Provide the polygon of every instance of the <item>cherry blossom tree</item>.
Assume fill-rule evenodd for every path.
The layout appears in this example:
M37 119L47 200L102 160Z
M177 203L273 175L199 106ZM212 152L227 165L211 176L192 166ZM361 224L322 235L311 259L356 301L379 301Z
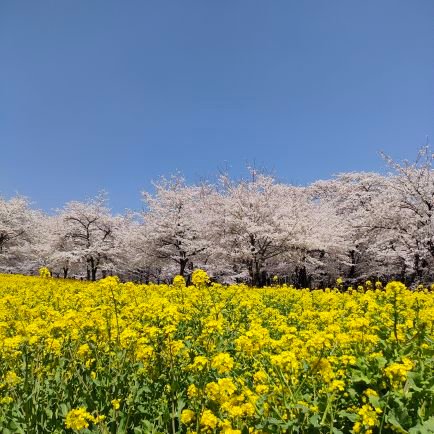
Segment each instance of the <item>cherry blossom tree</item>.
M369 248L372 242L377 239L380 220L380 210L382 202L381 198L387 189L388 183L384 176L374 173L357 172L340 174L332 180L316 181L310 188L317 201L328 205L330 212L334 213L339 219L340 242L347 245L347 260L343 262L349 267L342 269L342 274L351 279L370 276L375 255Z
M32 249L32 245L35 235L35 219L38 211L31 210L28 199L18 196L10 199L0 198L0 266L3 271L30 272L31 264L34 259Z
M415 162L398 163L384 155L386 161L393 172L385 175L374 173L343 173L329 180L318 181L306 186L287 185L266 174L250 169L248 179L234 180L224 174L215 185L208 183L188 185L180 175L155 182L154 192L142 192L143 212L112 215L108 207L106 195L100 195L85 202L71 201L53 216L31 208L26 198L0 199L0 271L33 273L41 266L48 266L55 276L72 277L86 276L90 281L113 272L124 278L147 282L170 281L176 273L188 278L194 268L204 268L214 279L224 282L243 281L258 286L267 285L273 275L299 286L327 286L338 277L344 277L350 283L372 278L397 278L411 282L433 280L434 254L434 184L433 155L427 146L420 150Z
M68 227L63 215L59 214L53 215L44 215L39 223L38 240L36 241L39 261L40 265L49 268L53 276L66 278L71 276L80 274L80 268L82 264L82 258L80 253L75 247L74 240L68 236Z
M86 267L86 276L88 280L96 280L97 271L111 264L115 261L116 256L117 240L116 235L119 219L112 216L107 206L107 199L105 195L100 195L85 202L73 201L66 204L59 214L63 224L59 233L59 251L62 251L62 257L64 261L69 258L83 262Z
M169 269L172 265L172 274L188 275L194 266L199 267L203 265L206 259L210 245L205 235L207 228L207 210L205 204L205 198L213 190L209 185L187 186L183 178L179 175L168 179L164 178L154 184L155 190L154 194L143 192L143 200L145 204L145 211L143 215L142 239L144 243L142 247L148 256L159 262L163 262Z
M320 219L321 204L315 204L308 195L305 188L285 185L277 182L273 177L259 173L252 169L249 179L235 182L224 176L221 180L223 187L220 210L211 214L220 216L213 226L215 242L220 257L227 257L223 264L230 264L225 273L232 273L232 277L243 279L248 278L253 285L262 286L267 283L267 278L272 272L288 274L289 270L297 263L300 267L295 272L303 273L307 262L314 262L314 256L326 248L326 239L323 235L336 224L330 225L330 217ZM217 254L212 254L213 260Z
M382 223L380 228L384 237L387 237L391 249L400 254L405 268L404 272L411 275L411 280L420 280L433 277L431 270L434 263L434 171L433 167L434 155L426 145L421 148L414 162L405 161L402 163L398 163L388 156L383 154L385 160L394 172L389 178L389 194L384 203L388 206L384 211Z

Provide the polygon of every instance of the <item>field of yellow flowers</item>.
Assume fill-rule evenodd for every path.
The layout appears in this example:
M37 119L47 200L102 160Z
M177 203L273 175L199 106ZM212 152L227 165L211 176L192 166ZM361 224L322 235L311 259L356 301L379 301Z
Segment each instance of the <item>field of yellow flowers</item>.
M233 434L256 433L434 433L434 295L427 289L408 290L402 283L391 282L386 286L367 284L356 289L333 288L322 290L301 290L286 286L257 289L241 285L225 286L209 283L205 273L198 269L193 276L193 286L186 287L182 277L176 277L172 285L152 285L123 284L113 276L94 283L38 277L0 275L0 433L220 433Z

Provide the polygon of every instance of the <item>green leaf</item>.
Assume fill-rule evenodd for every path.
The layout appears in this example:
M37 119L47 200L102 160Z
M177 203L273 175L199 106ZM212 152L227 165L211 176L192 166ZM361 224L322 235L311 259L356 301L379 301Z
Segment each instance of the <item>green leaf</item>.
M317 427L321 426L320 425L320 416L319 414L315 414L309 418L309 422L312 426Z
M371 405L375 408L380 407L380 408L382 407L380 402L380 398L379 397L370 395L368 398Z
M64 403L60 404L60 406L61 412L63 417L65 417L68 412L68 410L67 406Z
M352 400L353 399L357 396L357 393L355 389L353 388L349 388L347 391L347 392Z
M274 418L270 418L269 417L268 422L273 425L281 426L285 423L284 422L278 419Z
M371 384L371 379L362 372L360 371L353 371L352 380L352 381L356 383L360 382L364 382L366 384Z
M386 422L393 426L395 428L399 429L400 432L407 432L398 421L393 413L389 413L391 414L386 415Z
M338 414L343 418L346 418L350 420L351 422L355 422L357 417L358 416L354 413L350 413L343 410L341 412L340 410Z
M416 426L409 429L409 433L412 434L430 434L434 433L434 416L432 416L421 424L420 423L416 425Z

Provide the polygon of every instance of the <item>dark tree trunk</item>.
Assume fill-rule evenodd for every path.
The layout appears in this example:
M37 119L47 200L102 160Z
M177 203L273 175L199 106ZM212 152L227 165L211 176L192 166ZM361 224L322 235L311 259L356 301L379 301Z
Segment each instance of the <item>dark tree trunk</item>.
M66 279L68 275L69 268L67 267L63 267L63 278Z
M406 265L405 260L402 260L402 265L401 269L400 278L401 281L405 281L407 268Z
M179 275L183 277L185 277L185 271L189 260L185 258L181 258L183 259L180 259L180 270Z
M301 287L302 288L308 288L310 285L310 280L308 277L307 271L305 266L301 266L303 267L297 267L296 270L296 276L297 286Z
M420 280L421 276L420 261L420 256L419 254L415 254L414 261L414 269L415 279L413 280Z
M267 273L264 269L260 274L260 284L259 282L260 287L263 287L270 283L268 282L267 281Z
M348 277L350 278L354 278L356 273L356 254L355 250L351 250L350 253L351 265Z
M258 287L261 285L260 266L258 261L256 259L254 266L254 284L252 284L256 287Z
M256 259L249 262L248 266L249 272L251 279L251 285L254 287L262 287L266 285L266 277L267 279L266 271L262 270L261 260Z
M96 275L98 268L98 262L92 257L91 256L88 260L87 273L87 279L89 280L96 281Z

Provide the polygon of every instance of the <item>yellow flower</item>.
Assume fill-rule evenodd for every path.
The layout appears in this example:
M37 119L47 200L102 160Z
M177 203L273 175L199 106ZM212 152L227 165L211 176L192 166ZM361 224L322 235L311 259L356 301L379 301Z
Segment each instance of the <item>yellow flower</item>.
M79 408L70 410L67 414L65 420L65 424L66 428L77 430L81 430L89 427L89 422L93 422L94 420L93 416L89 413L88 413L84 407Z
M48 339L46 343L46 344L48 351L58 356L62 355L61 354L62 345L59 339Z
M12 397L8 396L6 396L0 399L0 404L2 404L6 405L10 404L14 401Z
M226 427L228 428L223 427L221 432L225 434L241 434L242 432L242 431L238 429L234 429L231 427Z
M369 388L367 389L363 392L366 396L367 396L370 397L368 396L378 397L378 393L374 390Z
M332 288L327 291L295 288L277 283L268 288L252 288L242 284L224 286L216 283L207 288L208 279L197 272L194 285L184 290L182 279L175 278L173 284L147 284L121 283L119 279L111 277L96 283L23 276L0 275L0 346L2 362L0 377L0 405L6 413L14 408L20 413L23 360L34 360L27 365L28 372L43 388L57 376L73 385L82 373L88 388L82 388L74 399L90 403L94 388L99 388L114 400L108 405L115 416L133 400L133 390L119 395L110 390L109 366L134 373L137 383L147 384L150 380L160 392L161 402L169 402L174 394L186 397L185 409L180 414L183 431L190 434L239 433L241 427L262 426L264 431L273 432L268 422L275 417L292 422L302 431L311 432L310 415L319 414L321 419L328 400L335 399L337 414L342 410L354 416L352 432L366 434L377 432L385 410L376 390L405 389L405 383L419 364L429 365L431 343L434 337L434 295L425 289L416 292L397 282L384 283L384 290L373 280L368 291L366 286L342 293ZM73 408L61 422L67 432L94 431L105 416L82 408ZM363 366L373 389L362 389L355 397L349 387L357 365ZM397 341L414 343L404 358L389 360L387 355L392 353ZM417 412L416 398L407 392L406 405L409 411ZM284 409L290 388L298 391L291 405ZM151 404L143 402L142 414L149 414ZM183 375L184 382L171 383L173 376ZM155 429L162 432L166 429L157 421ZM251 434L261 434L258 428L248 428ZM383 378L375 382L379 369ZM64 401L68 409L75 404ZM384 431L390 430L385 419ZM45 389L42 393L56 393Z
M209 335L215 333L222 333L223 331L223 321L220 317L220 319L212 319L205 321L203 333L205 335Z
M365 432L374 427L379 425L378 413L381 413L381 409L374 409L370 404L365 404L357 411L358 419L353 427L353 432L360 432L363 427Z
M208 283L210 279L209 278L206 272L200 269L196 269L198 270L193 271L191 278L192 282L196 287L200 287Z
M193 422L195 418L195 412L189 409L184 409L186 410L183 410L180 417L181 423L187 425Z
M185 287L186 283L185 279L184 277L180 275L176 275L173 279L173 285L178 288L183 287Z
M205 388L205 392L209 399L216 401L218 401L220 396L220 389L217 383L215 382L211 382L207 384Z
M357 361L356 357L352 355L342 355L341 358L341 362L345 365L355 365Z
M253 376L255 382L260 383L267 383L268 381L268 376L266 372L262 370L255 372L255 374Z
M236 387L234 383L231 378L222 378L218 380L219 395L225 399L230 396L236 391Z
M22 380L22 378L17 375L14 371L8 371L5 376L4 382L5 380L6 385L13 387L19 384Z
M269 386L267 385L259 384L255 386L255 390L259 395L268 393L269 389Z
M204 411L201 416L200 421L200 425L205 428L211 429L215 429L217 427L219 420L213 413L211 410L204 410Z
M299 367L299 363L295 355L292 351L284 351L277 355L273 355L270 359L272 364L280 368L285 372L296 372Z
M94 417L94 423L97 424L104 421L106 418L106 416L104 415L101 415Z
M414 364L409 358L403 357L401 363L393 363L386 367L384 370L385 373L393 387L397 388L402 382L406 381L408 372L413 368Z
M355 433L359 433L362 429L362 424L358 421L354 423L353 428L353 432Z
M253 416L255 413L255 408L253 404L249 402L248 402L242 405L243 414L247 416Z
M234 419L239 418L243 416L243 409L241 405L238 405L237 401L233 401L235 402L226 402L222 405L222 409L226 411L230 417Z
M187 394L189 398L192 398L197 396L198 395L198 391L197 387L193 384L190 384L187 390Z
M216 369L220 375L221 374L226 373L232 369L234 365L234 362L232 358L229 354L225 353L219 353L219 354L215 356L212 360L211 364L212 368Z
M203 371L207 365L208 361L208 359L204 356L196 356L194 359L193 363L190 365L190 369L196 371Z
M41 267L39 270L39 276L42 278L49 278L51 277L51 273L49 269L46 267Z
M77 353L76 353L78 357L83 358L87 358L87 357L90 353L90 348L88 344L86 343L85 343L78 348Z
M89 369L90 369L92 365L96 360L97 359L91 358L89 359L87 359L85 363L86 368Z
M111 402L112 406L114 410L119 410L120 406L120 404L121 400L119 399L113 399Z
M345 389L345 382L341 380L333 380L330 384L329 388L327 389L331 392L338 390L339 391L344 391Z

